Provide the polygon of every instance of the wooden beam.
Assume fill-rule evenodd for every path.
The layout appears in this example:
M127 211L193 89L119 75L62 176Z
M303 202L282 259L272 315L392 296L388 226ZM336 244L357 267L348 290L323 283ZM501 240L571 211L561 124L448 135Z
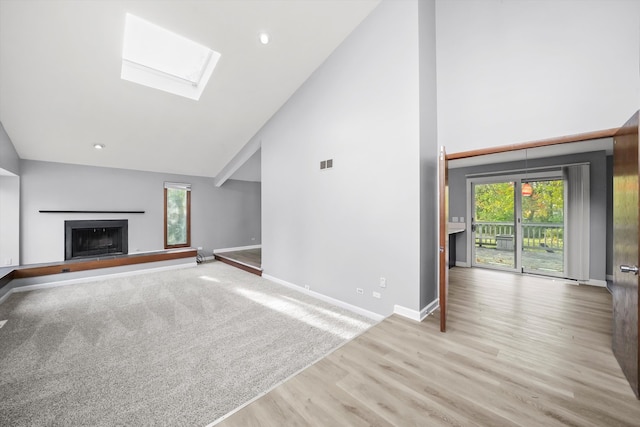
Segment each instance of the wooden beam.
M568 143L581 142L585 141L613 137L618 132L619 128L608 129L578 134L564 136L540 140L505 145L448 154L447 157L448 160L453 160L492 154L521 150Z

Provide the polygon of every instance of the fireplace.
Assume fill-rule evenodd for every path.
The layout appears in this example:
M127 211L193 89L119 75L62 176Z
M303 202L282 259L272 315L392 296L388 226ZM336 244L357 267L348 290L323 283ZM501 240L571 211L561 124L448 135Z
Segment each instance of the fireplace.
M65 223L65 260L100 256L107 255L128 254L128 220L67 220Z

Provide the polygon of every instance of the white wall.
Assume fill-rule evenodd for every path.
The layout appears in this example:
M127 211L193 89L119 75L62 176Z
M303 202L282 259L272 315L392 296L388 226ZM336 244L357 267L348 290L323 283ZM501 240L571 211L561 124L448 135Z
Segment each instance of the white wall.
M159 250L164 249L163 232L163 214L164 210L163 183L167 181L192 183L191 208L191 243L193 247L202 247L205 255L212 256L213 249L260 244L260 183L229 180L221 187L215 187L211 178L164 174L129 170L23 160L21 164L21 262L25 264L64 261L64 221L78 219L129 219L129 253ZM145 214L86 214L40 213L39 210L144 210Z
M445 145L449 153L547 138L621 126L639 108L640 84L640 1L628 0L575 1L571 0L442 0L437 2L438 135L440 144Z
M6 132L1 122L0 124L0 169L7 171L12 174L17 175L19 174L19 157L8 134Z
M245 181L260 182L261 180L261 150L259 149L250 157L231 175L230 179Z
M20 160L11 140L0 122L0 267L18 265L20 261L19 220L20 210L19 204L20 194L20 180L19 176L20 168Z
M438 212L437 179L438 140L437 129L436 41L435 0L427 1L419 1L419 16L420 96L420 230L420 309L424 308L437 298L437 265L438 251L437 216Z
M20 178L16 176L0 176L0 267L19 265L20 261L19 229L20 219L19 221Z
M395 303L416 311L420 309L420 134L419 99L418 1L383 1L309 79L255 137L262 139L262 175L263 269L266 274L377 313L385 315L391 314ZM334 169L320 172L319 161L333 158ZM379 288L379 277L387 277L387 289ZM382 292L382 299L372 298L372 291ZM355 288L364 288L364 295L358 295Z

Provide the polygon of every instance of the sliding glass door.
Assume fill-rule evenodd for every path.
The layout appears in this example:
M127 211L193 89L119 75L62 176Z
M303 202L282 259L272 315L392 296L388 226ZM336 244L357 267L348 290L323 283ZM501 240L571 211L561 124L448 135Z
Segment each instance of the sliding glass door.
M522 183L521 191L522 201L522 221L521 225L522 245L522 271L532 273L557 276L564 276L564 181L560 179L550 179L546 180L530 180Z
M512 175L501 178L483 178L471 179L471 254L472 266L482 267L564 277L565 192L564 183L560 171L541 173Z
M516 232L515 213L516 209L515 188L515 182L511 181L496 182L479 183L473 184L473 211L471 221L471 225L473 244L472 265L511 270L516 270Z

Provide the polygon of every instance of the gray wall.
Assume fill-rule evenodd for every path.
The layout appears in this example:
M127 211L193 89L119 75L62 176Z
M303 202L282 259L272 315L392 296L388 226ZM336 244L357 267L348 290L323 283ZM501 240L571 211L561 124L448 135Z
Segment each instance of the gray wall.
M607 156L606 161L606 187L607 191L606 214L606 246L607 250L606 255L606 275L612 279L614 273L613 270L613 156Z
M590 279L599 280L605 280L607 269L607 226L607 193L611 191L608 185L607 174L606 155L605 151L598 151L551 158L535 159L528 160L527 164L529 168L573 163L590 162L590 222L590 239L591 243L590 254ZM450 169L449 174L450 201L449 206L449 217L464 217L467 222L466 175L497 171L525 169L525 161L514 162ZM466 263L467 239L467 231L456 234L456 261Z
M11 140L5 130L1 122L0 123L0 168L10 172L16 175L19 175L20 171L19 157Z
M19 235L20 213L19 209L20 191L20 177L16 176L0 176L0 267L20 265L20 242Z
M28 264L60 261L64 259L64 221L74 219L115 219L124 218L129 220L129 253L163 250L163 185L165 181L192 183L191 243L193 247L201 246L206 255L211 256L213 249L259 244L261 239L260 206L260 183L230 180L219 188L214 186L213 179L207 178L46 162L23 160L21 166L21 264ZM81 214L39 213L38 210L144 210L145 214Z
M438 155L436 77L436 44L435 1L420 1L418 6L419 32L419 74L420 96L420 308L422 309L437 298L437 246L438 241L437 226L437 159Z
M418 1L383 1L305 83L255 137L262 141L263 229L263 268L265 274L362 308L383 315L392 313L396 304L417 312L420 308L420 131L418 25ZM332 158L335 162L332 170L319 170L319 161ZM386 277L387 288L379 288L380 277ZM371 295L379 291L382 297L378 300ZM364 294L357 294L356 288L363 288Z
M2 123L0 123L0 170L0 214L0 267L19 265L20 261L20 245L19 234L20 212L19 208L20 186L20 160L11 140L3 127Z

